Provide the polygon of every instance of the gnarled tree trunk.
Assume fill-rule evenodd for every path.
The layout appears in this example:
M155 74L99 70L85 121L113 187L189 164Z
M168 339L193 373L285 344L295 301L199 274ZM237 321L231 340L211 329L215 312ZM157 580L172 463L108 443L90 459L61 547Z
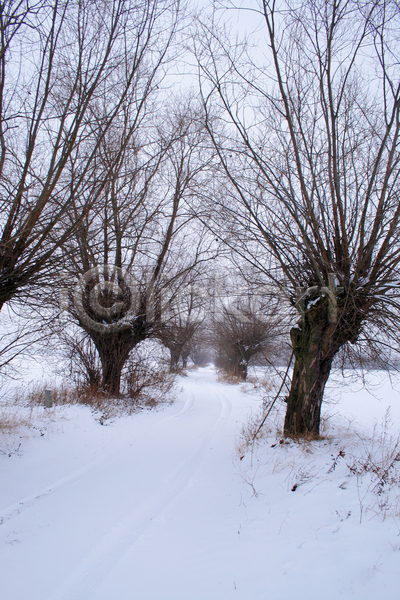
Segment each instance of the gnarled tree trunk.
M104 335L94 340L93 339L99 354L102 366L102 388L107 392L113 396L119 396L120 392L122 371L131 351L139 342L135 338L126 336L126 339L121 339L119 333Z
M235 366L234 371L234 375L241 379L242 381L246 381L247 377L248 369L248 361L242 358Z
M181 347L179 346L170 346L169 351L170 349L170 373L174 373L178 372L179 368L179 362L181 355Z
M104 390L113 396L119 396L120 394L122 370L128 358L130 352L136 344L114 345L111 350L102 343L99 350L102 367L103 376L102 381L102 386Z
M325 386L329 376L334 358L344 341L337 338L337 323L330 318L327 299L320 298L317 305L306 311L298 325L291 329L290 335L295 359L290 392L287 398L287 409L285 419L284 430L287 435L309 435L317 437L319 435L321 408Z
M115 397L120 395L122 371L131 351L142 341L148 337L150 326L145 321L141 322L138 320L136 324L116 331L100 332L86 328L87 333L89 334L95 345L101 361L102 367L102 389Z

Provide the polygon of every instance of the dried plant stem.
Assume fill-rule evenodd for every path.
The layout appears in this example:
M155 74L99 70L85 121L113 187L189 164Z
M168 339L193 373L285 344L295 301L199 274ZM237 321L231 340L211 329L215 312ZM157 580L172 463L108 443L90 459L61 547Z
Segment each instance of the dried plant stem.
M288 366L286 370L285 374L280 387L272 403L262 421L252 438L252 442L254 442L257 436L267 419L272 409L282 390L286 380L292 361L294 353L293 351L292 351Z

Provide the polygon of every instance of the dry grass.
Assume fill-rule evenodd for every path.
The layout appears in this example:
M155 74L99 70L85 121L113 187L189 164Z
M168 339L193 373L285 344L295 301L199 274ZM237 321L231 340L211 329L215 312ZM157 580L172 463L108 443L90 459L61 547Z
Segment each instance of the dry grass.
M223 370L217 369L217 381L221 383L226 383L232 385L236 385L241 384L242 391L247 392L255 391L265 393L265 394L270 392L274 389L274 385L270 377L266 375L257 376L256 374L250 375L247 376L246 381L235 375L227 372Z
M278 411L273 411L254 441L254 434L263 416L263 411L253 415L243 427L237 449L240 459L244 458L246 452L251 451L250 462L253 462L253 452L263 452L263 465L269 465L270 472L289 469L288 480L288 489L295 491L299 486L311 481L315 475L326 477L338 468L345 478L344 485L353 480L357 485L360 514L360 523L366 513L384 519L390 517L396 520L400 517L400 437L397 427L393 424L388 410L380 426L375 426L372 435L359 434L351 421L344 430L339 420L339 428L333 423L333 432L325 423L324 436L298 436L284 437L278 425L282 426L282 415ZM331 460L330 468L326 471L326 461L319 472L314 469L315 460L325 456ZM269 451L268 448L285 448L284 452ZM265 450L260 448L264 444Z
M17 432L20 428L25 426L29 426L30 422L29 419L23 417L15 413L11 412L5 407L3 407L0 412L0 434L6 435Z
M53 402L55 406L82 404L88 406L95 411L107 416L134 412L141 408L154 408L163 403L172 401L176 376L168 372L164 365L142 352L129 360L124 371L121 384L121 392L117 397L106 392L100 386L87 384L83 379L75 381L65 381L60 384L46 382L19 389L6 403L6 415L12 406L29 407L40 407L44 405L45 389L51 389L53 393Z
M54 404L60 405L75 404L79 402L79 395L78 390L76 387L65 384L58 385L46 384L34 384L22 390L22 389L17 390L14 397L14 404L21 406L27 406L32 407L44 405L44 400L45 390L50 389L53 391L53 396Z
M381 515L384 519L388 516L400 517L400 434L392 434L393 426L388 408L380 428L375 427L372 436L368 439L361 439L361 451L354 455L347 464L351 476L356 476L359 491L360 513L360 521L363 514L369 511Z
M26 435L26 431L33 426L33 420L31 411L27 410L21 411L21 408L14 406L10 406L3 403L0 409L0 455L6 455L10 457L15 454L19 454L21 446L22 440Z
M137 407L145 407L154 408L160 404L171 401L176 378L176 374L171 373L160 365L150 360L131 360L128 364L125 372L124 379L127 403Z
M266 393L272 391L274 387L270 377L264 375L262 376L252 375L248 376L245 383L252 387L256 390L259 390Z
M320 434L310 431L300 434L292 434L285 433L285 437L291 440L300 444L306 445L309 443L316 441L323 441L327 438Z
M255 444L265 444L271 437L275 440L282 438L282 421L280 412L278 408L272 410L267 420L259 431L257 434L257 432L266 412L265 408L261 407L256 413L251 414L242 427L240 437L237 446L237 451L241 459L243 458L246 452L253 449Z
M70 385L66 383L59 385L35 385L25 391L17 391L13 403L20 406L33 407L44 406L45 389L51 389L53 393L53 406L59 406L79 404L88 406L96 411L107 412L119 412L130 413L142 407L154 407L161 403L171 399L167 395L173 389L175 378L163 372L159 372L155 378L150 375L140 377L132 376L127 392L121 394L117 397L111 395L99 388L82 385Z
M36 428L42 436L53 430L60 419L60 407L80 404L90 407L102 424L108 419L113 418L126 414L131 414L143 408L149 408L153 409L160 405L173 400L175 377L155 364L151 366L136 363L136 365L130 364L124 375L123 392L120 396L114 397L95 386L91 387L82 383L72 383L64 382L60 384L46 382L19 388L1 399L0 408L0 454L7 454L14 453L14 446L18 446L18 438L27 434L26 428L33 432ZM53 408L44 408L45 390L51 389L53 393Z
M235 375L233 375L221 370L217 370L217 380L219 383L223 383L232 385L236 385L240 383L244 383L242 379Z

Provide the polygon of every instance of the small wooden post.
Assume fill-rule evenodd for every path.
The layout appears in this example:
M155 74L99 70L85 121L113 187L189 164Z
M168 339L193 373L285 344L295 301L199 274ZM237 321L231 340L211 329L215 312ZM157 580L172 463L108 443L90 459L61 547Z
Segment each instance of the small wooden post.
M44 406L47 408L49 408L53 406L53 391L49 389L48 388L45 392Z

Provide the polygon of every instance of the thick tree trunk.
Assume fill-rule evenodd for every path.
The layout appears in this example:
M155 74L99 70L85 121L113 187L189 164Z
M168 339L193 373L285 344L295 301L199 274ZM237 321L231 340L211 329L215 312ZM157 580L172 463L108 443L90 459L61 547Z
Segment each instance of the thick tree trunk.
M119 396L121 389L121 378L123 369L131 351L136 346L147 337L147 329L143 326L136 329L127 328L119 330L115 332L100 333L92 330L87 330L94 343L99 354L102 366L102 388L108 393L114 396Z
M232 366L231 362L230 373L231 375L238 378L243 381L246 381L247 377L248 365L244 360L239 358Z
M111 343L116 340L109 339L107 344L107 338L100 344L96 344L102 365L102 388L107 392L113 396L119 396L120 394L122 371L131 351L137 343L131 343L119 344Z
M287 398L287 408L284 427L285 434L290 435L319 437L321 408L325 386L329 377L333 360L341 345L336 338L336 323L332 323L324 306L308 311L298 325L290 331L295 360L290 392Z
M170 347L170 355L171 353L170 360L170 372L175 374L178 370L178 365L180 357L181 356L180 349L175 349L177 348L171 349Z
M328 357L322 360L319 355L312 352L303 357L295 358L295 362L294 367L290 392L287 401L287 409L285 419L284 430L287 435L309 435L318 437L320 429L320 422L321 408L325 386L330 373L333 357Z

